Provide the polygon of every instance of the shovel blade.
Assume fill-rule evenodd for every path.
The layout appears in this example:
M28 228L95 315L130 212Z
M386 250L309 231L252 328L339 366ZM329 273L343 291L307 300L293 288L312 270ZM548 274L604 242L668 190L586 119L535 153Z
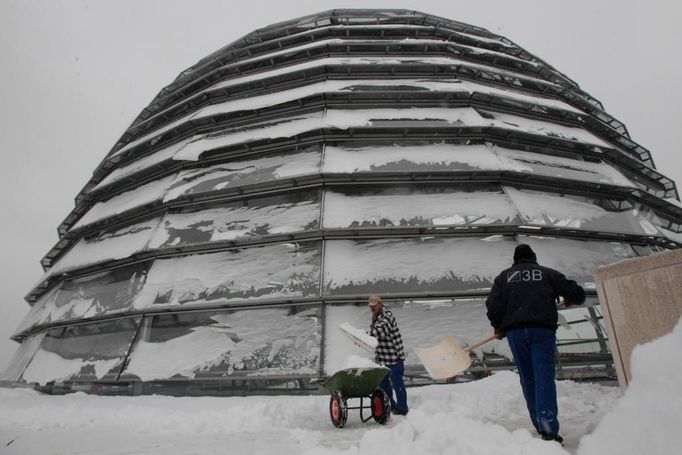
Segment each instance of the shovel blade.
M460 373L470 367L471 363L471 359L469 353L464 351L455 341L452 337L446 336L440 343L434 346L422 348L415 348L416 353L432 379L445 379L450 378Z

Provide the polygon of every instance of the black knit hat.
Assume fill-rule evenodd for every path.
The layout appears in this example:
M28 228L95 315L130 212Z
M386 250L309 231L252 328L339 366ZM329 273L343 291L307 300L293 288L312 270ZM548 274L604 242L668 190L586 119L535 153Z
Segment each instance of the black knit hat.
M522 260L526 260L537 261L537 258L534 252L529 245L525 244L519 244L515 249L513 259L515 264L516 263Z

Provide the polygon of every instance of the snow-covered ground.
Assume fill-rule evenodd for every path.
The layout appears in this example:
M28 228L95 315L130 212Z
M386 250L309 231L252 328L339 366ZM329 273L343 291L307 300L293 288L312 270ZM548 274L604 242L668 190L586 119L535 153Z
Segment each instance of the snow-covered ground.
M579 455L642 454L650 455L679 453L676 433L682 426L682 397L678 387L682 372L679 349L682 344L682 323L672 333L638 348L633 353L633 381L624 395L616 387L561 381L558 385L561 431L565 438L565 447L539 439L532 431L516 375L511 372L502 372L477 382L452 385L438 385L409 389L408 398L411 410L407 416L393 416L385 427L372 422L361 423L357 411L350 410L347 427L335 429L328 418L328 396L280 396L177 398L160 396L114 397L91 396L80 393L63 396L44 396L28 389L0 389L0 453L13 454L225 454L388 454L545 455L575 453Z

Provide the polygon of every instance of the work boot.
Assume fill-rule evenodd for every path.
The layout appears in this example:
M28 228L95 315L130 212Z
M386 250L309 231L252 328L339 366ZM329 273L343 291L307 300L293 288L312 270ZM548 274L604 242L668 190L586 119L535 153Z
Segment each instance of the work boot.
M540 432L542 440L553 441L555 441L559 443L563 446L563 439L559 434L555 434L544 432Z

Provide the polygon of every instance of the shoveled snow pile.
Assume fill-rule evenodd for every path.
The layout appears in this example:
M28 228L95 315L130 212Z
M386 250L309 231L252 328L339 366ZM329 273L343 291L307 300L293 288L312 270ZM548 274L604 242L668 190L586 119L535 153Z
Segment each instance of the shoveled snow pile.
M680 388L682 376L682 317L671 333L649 343L637 346L633 351L631 359L632 380L624 396L619 401L611 413L606 416L595 431L581 440L579 455L666 454L680 453L680 442L677 434L682 428L682 395Z
M168 455L243 453L290 455L346 454L351 455L386 453L396 454L531 455L610 455L668 455L678 452L676 432L682 427L682 405L678 385L682 372L679 360L679 348L682 344L682 326L678 325L673 333L637 349L633 359L633 382L624 396L614 387L568 381L558 381L561 432L565 439L565 448L554 442L542 441L534 432L528 418L517 375L511 372L501 372L477 382L409 388L408 393L410 412L407 416L392 416L387 425L381 426L372 421L362 424L357 410L350 410L346 428L333 428L328 415L328 395L177 398L160 396L118 397L92 396L80 393L63 396L45 396L29 389L0 389L0 452L8 454L83 454L98 455L162 453ZM370 363L367 359L351 359L347 363Z
M356 355L348 355L344 361L342 369L355 368L373 368L380 367L382 366L367 358Z

